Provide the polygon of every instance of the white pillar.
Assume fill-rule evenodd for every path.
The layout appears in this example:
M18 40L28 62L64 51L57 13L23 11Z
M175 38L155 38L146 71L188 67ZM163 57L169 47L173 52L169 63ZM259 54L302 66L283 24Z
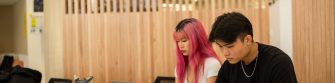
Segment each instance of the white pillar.
M43 54L43 44L42 39L43 37L42 32L39 31L39 29L35 29L35 31L31 31L34 29L32 28L39 28L44 27L39 25L44 25L43 16L43 13L38 13L38 14L33 12L33 6L34 0L26 0L26 19L27 25L26 23L27 31L27 39L28 57L28 67L39 71L42 73L42 78L41 83L47 83L45 76L46 76L45 57ZM36 26L37 27L33 27L33 21L32 21L34 16L36 16L39 18L36 18ZM42 17L38 17L41 16L42 16ZM38 23L41 22L43 23Z
M293 35L292 34L292 0L275 0L276 2L270 6L270 44L275 46L279 48L289 55L292 59L293 58L292 51L293 46L292 43L293 43L292 40Z

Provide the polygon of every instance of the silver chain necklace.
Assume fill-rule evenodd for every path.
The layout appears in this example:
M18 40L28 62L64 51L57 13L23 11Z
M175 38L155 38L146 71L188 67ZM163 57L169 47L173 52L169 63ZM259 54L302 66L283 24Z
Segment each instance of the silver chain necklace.
M246 73L244 68L243 65L242 61L240 62L242 67L243 72L247 78L248 78L252 77L256 68L258 59L258 57L257 55L255 65L253 70L251 74L252 75L247 75L247 73Z

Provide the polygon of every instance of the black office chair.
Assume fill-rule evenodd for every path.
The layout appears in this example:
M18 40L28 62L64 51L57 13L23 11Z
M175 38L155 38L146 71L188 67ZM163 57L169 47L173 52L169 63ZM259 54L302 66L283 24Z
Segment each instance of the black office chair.
M175 77L170 77L158 76L155 81L155 83L175 83Z
M72 80L67 79L55 78L51 78L48 83L72 83Z
M41 81L42 76L41 72L38 71L33 69L28 68L24 68L20 66L16 65L17 66L13 67L12 66L14 59L12 56L4 56L2 63L0 66L0 83L40 83Z

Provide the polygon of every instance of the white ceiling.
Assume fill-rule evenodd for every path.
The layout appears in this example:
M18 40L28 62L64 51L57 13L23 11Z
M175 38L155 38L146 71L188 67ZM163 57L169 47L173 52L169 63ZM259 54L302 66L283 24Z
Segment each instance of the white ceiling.
M15 4L18 0L0 0L0 5L11 5Z

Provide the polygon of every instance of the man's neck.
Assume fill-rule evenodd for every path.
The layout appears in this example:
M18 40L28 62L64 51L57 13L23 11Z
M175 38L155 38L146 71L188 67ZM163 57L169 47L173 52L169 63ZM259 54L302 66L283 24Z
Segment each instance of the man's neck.
M251 43L253 44L251 45L249 53L242 59L246 65L250 64L251 62L255 60L258 55L258 44L254 42L255 43Z

